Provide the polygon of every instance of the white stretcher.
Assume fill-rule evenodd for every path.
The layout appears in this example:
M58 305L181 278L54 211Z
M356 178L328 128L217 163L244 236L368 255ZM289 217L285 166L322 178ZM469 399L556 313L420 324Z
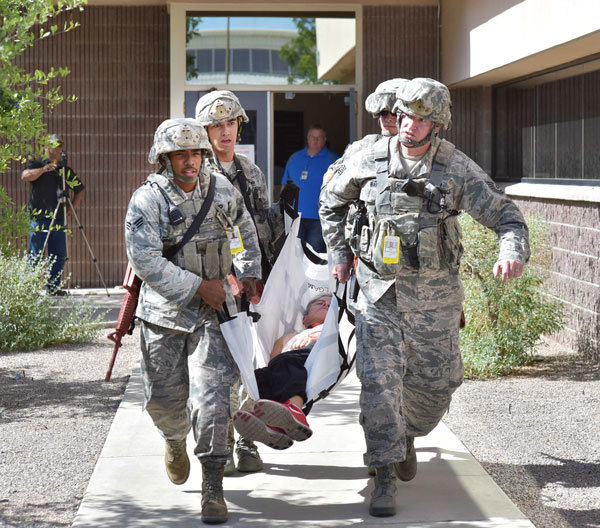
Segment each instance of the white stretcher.
M274 343L284 333L303 330L302 321L303 314L309 302L326 293L334 293L320 337L313 347L305 364L308 375L306 391L308 399L307 405L325 396L340 383L354 365L355 345L352 317L345 308L345 286L336 289L335 280L331 278L329 263L325 259L326 255L314 253L312 248L297 238L300 217L287 223L289 230L286 240L267 281L259 305L251 304L248 312L243 311L221 323L221 329L241 373L242 380L251 399L260 399L254 370L266 366ZM257 322L253 320L252 312L261 316Z

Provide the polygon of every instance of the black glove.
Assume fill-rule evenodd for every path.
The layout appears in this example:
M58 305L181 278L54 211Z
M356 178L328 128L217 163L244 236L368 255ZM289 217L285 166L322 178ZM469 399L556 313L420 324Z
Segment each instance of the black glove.
M280 196L280 200L290 205L292 205L297 198L300 190L298 186L295 184L293 180L289 179L284 186L281 191Z

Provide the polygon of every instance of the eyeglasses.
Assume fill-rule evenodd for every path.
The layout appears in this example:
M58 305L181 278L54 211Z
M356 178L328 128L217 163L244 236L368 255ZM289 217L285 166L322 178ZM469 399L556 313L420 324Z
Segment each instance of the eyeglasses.
M386 110L382 111L379 114L380 117L386 118L391 114L393 114L389 111Z
M316 136L310 135L309 134L308 139L319 140L326 139L326 136L322 135Z

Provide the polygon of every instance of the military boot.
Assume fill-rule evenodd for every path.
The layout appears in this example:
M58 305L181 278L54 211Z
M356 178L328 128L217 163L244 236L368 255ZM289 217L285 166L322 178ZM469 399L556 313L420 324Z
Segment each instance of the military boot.
M417 461L416 452L414 446L414 438L406 436L406 457L404 461L394 463L394 470L399 479L403 481L410 481L415 477L417 470Z
M237 470L241 472L257 472L263 470L263 462L259 454L257 447L254 442L240 437L237 443L236 453L238 461L237 466Z
M229 453L225 467L224 472L224 476L231 476L235 473L236 469L234 459L234 453L235 441L233 423L230 419L229 423L227 443Z
M379 517L392 516L396 514L396 496L397 492L396 479L392 464L377 467L374 482L375 487L372 493L369 509L370 515Z
M186 439L181 440L166 440L165 463L166 468L169 479L175 484L179 485L184 483L187 481L190 471L190 462L186 450Z
M227 521L228 515L227 507L223 495L223 485L224 463L213 461L204 461L202 465L203 480L202 483L201 520L205 523L211 524L214 523L223 523Z

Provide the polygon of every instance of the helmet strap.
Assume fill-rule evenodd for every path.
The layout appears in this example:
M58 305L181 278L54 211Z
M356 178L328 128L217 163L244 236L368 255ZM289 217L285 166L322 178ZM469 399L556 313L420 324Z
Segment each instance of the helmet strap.
M238 116L237 119L238 127L237 132L237 136L236 143L240 143L241 142L241 138L242 124L243 121L241 116Z

